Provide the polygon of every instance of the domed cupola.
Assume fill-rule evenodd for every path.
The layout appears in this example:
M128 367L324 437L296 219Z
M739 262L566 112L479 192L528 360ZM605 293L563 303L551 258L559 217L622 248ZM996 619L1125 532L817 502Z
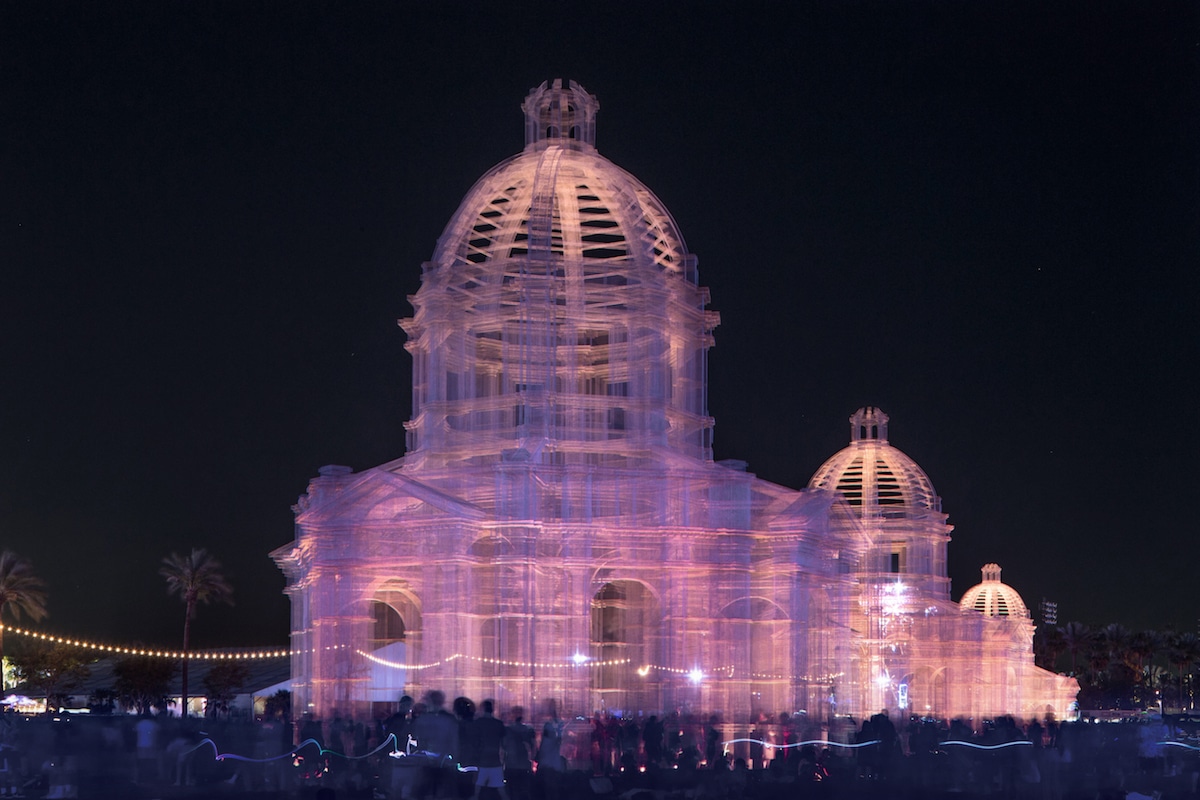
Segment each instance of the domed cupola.
M414 360L413 415L408 424L408 464L486 463L501 458L548 464L634 464L661 450L710 461L712 422L706 407L707 352L719 317L707 309L708 291L697 284L696 263L666 208L644 184L600 155L594 147L598 102L577 83L558 80L533 89L524 102L525 150L493 167L469 190L438 241L432 260L424 265L421 288L410 300L416 313L402 322Z
M888 416L878 408L864 406L850 418L850 444L828 459L814 475L808 486L838 492L860 519L863 531L872 543L858 570L869 582L886 583L901 580L911 589L913 596L933 600L949 601L950 583L947 574L947 546L953 526L949 525L931 481L914 460L888 442Z
M876 407L863 407L850 418L851 434L850 444L832 457L814 474L809 486L839 491L861 517L902 518L931 511L941 512L941 501L924 471L908 456L888 443L888 416Z
M1017 591L1001 581L1001 568L996 563L989 563L982 567L982 582L967 590L960 601L960 607L965 610L974 610L992 617L999 616L1026 619L1030 616L1028 609Z

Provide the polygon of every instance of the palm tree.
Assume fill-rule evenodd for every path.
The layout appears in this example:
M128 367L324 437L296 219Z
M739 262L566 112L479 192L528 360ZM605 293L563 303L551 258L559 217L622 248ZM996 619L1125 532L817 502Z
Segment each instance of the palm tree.
M1110 623L1102 629L1103 638L1111 660L1125 662L1128 649L1132 635L1130 630L1119 623Z
M194 548L188 557L173 553L164 559L160 574L166 579L168 594L178 594L185 604L185 617L182 652L181 689L182 703L181 716L187 717L188 689L188 652L190 641L190 627L198 602L208 603L215 601L233 604L233 590L222 574L220 563L203 549Z
M1141 630L1132 635L1128 651L1130 659L1130 666L1140 674L1145 672L1147 666L1151 664L1155 655L1163 646L1164 638L1162 634L1153 630Z
M1170 642L1169 659L1170 663L1178 668L1179 686L1179 703L1180 711L1183 711L1185 699L1184 694L1184 675L1200 658L1200 640L1195 633L1178 633L1172 636Z
M1144 687L1154 690L1149 684L1149 680L1154 657L1164 644L1164 636L1156 630L1142 630L1133 634L1127 651L1128 657L1128 666L1134 671L1136 686L1138 690L1139 699L1144 700L1150 696L1140 689Z
M1061 627L1040 626L1035 633L1035 645L1036 663L1046 669L1055 672L1055 667L1059 657L1066 650L1066 644Z
M1061 629L1062 633L1064 648L1071 656L1071 676L1077 675L1077 659L1079 655L1086 653L1090 649L1094 636L1087 626L1079 622L1069 622Z
M31 562L5 549L0 554L0 623L5 611L11 611L14 618L20 620L22 611L36 622L46 616L44 583L33 573ZM3 625L0 624L0 692L4 690L3 669Z

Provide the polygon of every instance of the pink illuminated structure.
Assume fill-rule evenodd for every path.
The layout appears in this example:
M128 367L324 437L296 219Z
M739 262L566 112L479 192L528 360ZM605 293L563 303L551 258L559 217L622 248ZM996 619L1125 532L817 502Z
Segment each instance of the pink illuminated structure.
M798 491L759 480L739 461L712 461L713 421L706 408L707 354L718 319L674 220L647 187L596 152L597 101L577 84L557 82L534 89L524 103L526 148L489 171L470 189L439 240L403 326L413 360L413 411L404 458L361 472L325 466L296 505L296 540L271 554L287 577L292 613L294 707L325 718L336 712L364 716L399 697L432 689L540 709L550 700L571 711L657 712L682 706L739 716L780 710L863 715L887 706L945 715L1064 713L1074 696L1074 683L1034 668L1028 614L990 615L950 602L945 558L950 529L930 481L915 463L887 443L887 416L865 408L852 419L852 443L818 470L810 488Z

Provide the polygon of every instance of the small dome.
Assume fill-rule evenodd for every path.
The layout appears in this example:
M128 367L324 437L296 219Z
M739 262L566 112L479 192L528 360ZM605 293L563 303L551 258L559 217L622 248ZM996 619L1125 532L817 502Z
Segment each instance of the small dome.
M1027 618L1031 615L1019 594L1015 589L1001 582L1001 568L996 563L989 563L982 568L982 582L965 592L959 606L965 610L974 610L989 616L999 616Z
M887 435L888 416L877 408L863 407L850 418L851 440L849 446L835 454L819 468L810 481L810 487L833 490L842 494L850 505L862 516L869 512L884 518L905 518L928 511L941 512L941 501L928 477L915 461L898 449L888 444Z

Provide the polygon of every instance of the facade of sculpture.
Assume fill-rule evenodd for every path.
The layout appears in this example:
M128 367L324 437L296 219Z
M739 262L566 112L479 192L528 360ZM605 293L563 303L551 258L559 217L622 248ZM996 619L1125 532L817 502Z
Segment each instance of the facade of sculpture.
M705 360L718 320L673 218L644 185L595 151L596 100L575 83L536 88L525 100L526 148L486 173L467 194L439 240L403 326L413 360L413 408L405 457L363 472L325 466L296 506L296 540L271 554L287 577L292 606L293 704L320 716L372 713L373 706L433 688L537 709L550 700L573 712L653 713L683 707L745 715L783 710L862 715L886 706L942 715L1065 713L1074 684L1033 667L1029 615L989 616L950 601L945 552L951 530L930 481L915 463L887 443L887 416L871 408L852 418L852 442L798 491L757 479L740 461L713 462Z

